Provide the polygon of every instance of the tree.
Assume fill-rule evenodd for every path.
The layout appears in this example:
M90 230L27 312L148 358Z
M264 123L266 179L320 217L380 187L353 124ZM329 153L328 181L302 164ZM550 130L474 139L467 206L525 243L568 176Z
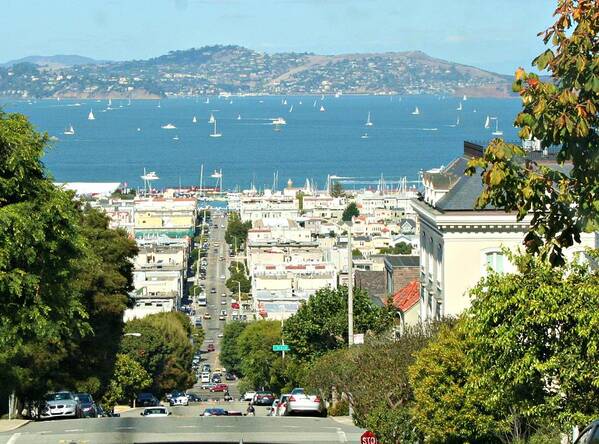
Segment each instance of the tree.
M357 217L360 213L358 208L355 202L350 202L345 209L342 215L342 221L351 221L353 217Z
M392 247L387 247L379 249L380 254L399 254L408 255L412 253L412 247L411 245L404 242L399 242L398 244Z
M234 212L230 212L229 215L227 228L225 234L225 239L228 244L237 248L237 252L241 250L243 244L246 242L248 230L252 227L251 221L242 222L240 218L238 213Z
M54 383L54 373L74 341L90 332L88 317L77 280L81 262L87 254L85 238L79 225L79 209L71 194L55 187L46 175L41 159L49 137L38 133L24 116L17 114L7 114L0 111L0 294L3 300L0 309L0 392L36 399Z
M496 207L515 212L520 221L530 214L532 218L524 243L528 251L548 257L553 265L564 264L563 249L579 242L581 232L593 232L599 228L599 163L597 159L599 148L599 115L596 108L599 98L599 73L597 66L599 47L599 3L592 0L559 0L555 14L558 20L542 34L545 45L550 41L554 48L549 48L533 61L537 69L551 73L552 81L542 82L536 74L526 72L521 68L517 70L513 89L522 97L523 109L515 119L515 126L521 128L519 134L523 139L538 138L543 147L559 146L557 157L559 163L571 162L572 168L552 169L531 161L522 162L523 149L497 138L488 145L482 158L471 160L467 173L474 174L477 168L482 169L483 189L476 206L482 208L490 204Z
M248 324L237 321L227 322L224 328L223 334L223 338L221 342L221 350L219 355L219 359L221 363L227 370L236 374L241 375L241 363L243 356L240 352L237 342L240 335Z
M277 359L277 355L272 350L272 345L277 344L281 342L281 323L278 321L256 321L247 325L239 335L236 342L239 355L241 359L239 368L244 376L244 381L253 388L270 387L271 379L271 366L273 361Z
M243 293L249 293L251 290L251 282L249 278L245 274L242 270L239 272L232 272L230 276L227 280L225 284L230 291L234 293L240 291Z
M478 386L486 392L485 407L503 416L497 426L518 431L527 436L537 424L549 418L565 432L573 425L582 425L599 415L599 409L595 400L599 398L599 376L596 370L599 357L599 314L596 308L599 303L599 270L575 262L562 267L554 267L546 260L528 255L518 256L511 255L510 260L517 265L519 272L510 274L492 274L480 281L472 291L473 300L464 327L472 336L472 346L469 354ZM596 250L587 253L595 262L599 256Z
M302 361L310 361L328 351L341 348L347 345L348 330L347 309L347 287L341 287L337 289L324 288L319 290L306 301L301 304L297 312L285 322L283 332L286 343L290 345L291 349L290 355L295 357ZM389 328L392 318L392 313L387 309L376 306L370 299L367 293L361 289L354 289L354 329L355 333L382 332Z
M133 258L137 252L136 242L129 238L125 231L108 229L108 217L94 209L86 208L82 211L80 223L88 248L86 260L81 262L81 270L77 279L84 302L92 332L78 341L60 367L69 370L64 380L64 386L74 387L78 390L100 395L107 387L111 376L124 326L123 315L129 301L128 293L133 290L132 279Z
M116 405L119 401L126 400L131 403L137 394L151 386L152 380L148 373L137 361L127 354L117 354L114 369L114 374L107 391L103 398L104 406L110 409Z
M340 182L336 181L332 183L331 189L331 193L330 193L332 197L341 197L345 195L344 189L342 184Z
M362 253L358 248L354 248L353 250L352 248L352 257L357 258L362 258L364 257Z
M467 354L472 342L462 320L456 325L443 324L431 341L415 354L415 361L409 366L409 379L414 395L414 401L410 407L410 415L413 425L431 442L451 442L490 443L498 441L495 418L483 408L485 394L476 387L476 382L472 376L472 369Z
M187 316L179 312L164 312L128 321L125 326L125 332L132 333L140 333L140 336L125 336L121 343L121 353L127 354L140 363L153 379L152 390L159 394L176 389L184 390L192 386L195 380L191 366L193 354L193 349L190 339L194 331Z

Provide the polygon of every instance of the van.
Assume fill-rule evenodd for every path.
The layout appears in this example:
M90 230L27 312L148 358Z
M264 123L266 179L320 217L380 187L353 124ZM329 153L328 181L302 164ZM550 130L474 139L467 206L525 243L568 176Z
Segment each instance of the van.
M209 383L210 381L210 373L206 372L205 372L201 374L201 383Z

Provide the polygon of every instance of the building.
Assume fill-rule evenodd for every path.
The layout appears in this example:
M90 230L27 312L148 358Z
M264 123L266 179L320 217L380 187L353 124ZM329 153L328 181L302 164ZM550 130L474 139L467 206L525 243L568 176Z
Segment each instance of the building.
M393 307L397 310L399 332L403 333L407 327L417 325L420 321L420 308L419 304L420 298L420 283L418 279L410 282L405 286L397 291L392 298Z
M487 273L489 268L499 272L512 272L514 268L501 249L515 250L521 246L529 224L530 217L518 222L516 215L491 207L481 210L474 209L476 199L483 189L480 175L466 176L464 172L469 158L482 155L482 147L465 141L463 154L445 167L427 171L423 178L425 190L422 199L413 201L412 205L418 216L418 224L420 231L420 320L438 319L443 316L456 316L470 306L469 290ZM596 245L595 234L583 234L581 244L569 248L567 255ZM544 159L549 165L558 168L550 159Z
M261 219L288 219L295 220L299 215L299 209L294 196L286 196L279 194L273 194L269 192L263 195L255 196L241 196L239 203L239 209L240 217L243 222L249 221L254 222Z
M143 238L161 236L165 236L173 238L193 237L195 230L195 223L197 215L197 200L194 198L173 198L171 199L159 198L135 200L135 210L134 229L136 238Z
M396 255L388 255L384 257L385 273L385 286L387 295L392 295L411 282L420 278L420 259L418 256Z

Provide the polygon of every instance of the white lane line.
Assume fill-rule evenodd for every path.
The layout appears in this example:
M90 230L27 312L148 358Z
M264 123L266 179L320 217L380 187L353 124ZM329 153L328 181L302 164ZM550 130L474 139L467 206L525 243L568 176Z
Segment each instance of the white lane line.
M84 430L82 429L65 429L64 432L81 432Z
M197 428L200 426L194 425L185 425L181 426L178 426L178 428Z
M21 436L21 433L17 432L17 433L12 434L8 441L7 440L7 444L15 444L20 436Z
M281 427L288 428L300 428L300 426L290 425L285 425Z
M116 428L114 429L116 430L135 430L135 427L118 427Z
M337 429L337 433L339 441L339 442L343 442L341 443L347 442L347 438L345 432L339 428Z
M234 428L234 426L230 425L217 425L214 427L219 428Z

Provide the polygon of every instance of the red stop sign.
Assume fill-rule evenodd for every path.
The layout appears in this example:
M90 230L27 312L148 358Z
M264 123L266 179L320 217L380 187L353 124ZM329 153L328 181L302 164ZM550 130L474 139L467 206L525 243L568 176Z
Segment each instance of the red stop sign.
M360 441L361 444L378 444L378 441L375 434L373 432L369 431L365 431L361 436Z

